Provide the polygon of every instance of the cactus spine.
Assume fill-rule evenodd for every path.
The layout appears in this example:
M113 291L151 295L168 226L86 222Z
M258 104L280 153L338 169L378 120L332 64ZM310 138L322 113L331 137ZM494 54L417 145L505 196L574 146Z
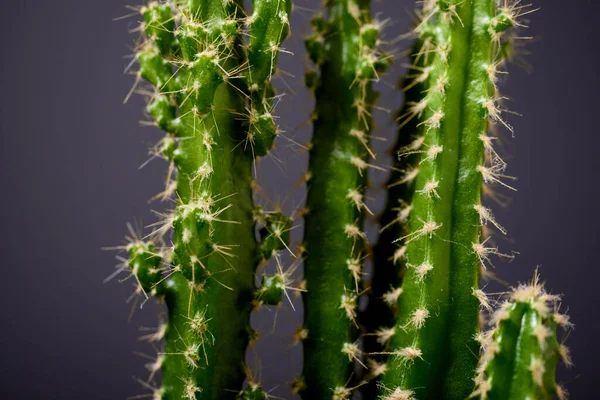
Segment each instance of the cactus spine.
M304 295L305 313L304 368L303 373L304 389L301 396L306 399L350 398L349 384L354 361L361 359L357 343L357 301L362 287L361 280L366 236L363 232L363 218L368 210L364 198L367 171L374 156L369 147L372 126L371 109L376 97L370 83L385 66L385 61L376 49L379 26L371 21L368 1L332 0L327 3L327 18L315 18L312 23L316 33L305 41L310 58L319 68L319 75L308 73L307 82L315 91L316 109L313 115L314 130L310 153L305 224L305 273L306 291Z
M286 234L290 221L278 213L266 213L254 207L252 199L252 170L255 157L267 154L278 131L271 114L273 91L269 82L274 71L280 46L289 31L290 1L254 1L254 13L247 17L241 3L217 0L190 0L185 2L165 3L152 2L141 9L145 37L137 52L140 69L139 75L155 87L148 108L157 125L167 133L156 149L157 153L170 161L176 172L176 181L168 180L164 197L176 192L175 209L155 225L149 241L132 238L128 247L130 254L129 264L144 294L154 294L165 301L168 309L168 321L152 339L166 338L165 350L153 366L153 371L162 368L162 387L154 390L154 397L165 399L217 399L232 398L243 382L245 349L254 334L248 323L252 303L277 302L270 286L255 290L254 275L258 263L285 247ZM256 221L263 225L261 242L257 243L254 233ZM247 46L243 44L242 34L246 25L251 38ZM167 233L173 228L172 246L166 246Z

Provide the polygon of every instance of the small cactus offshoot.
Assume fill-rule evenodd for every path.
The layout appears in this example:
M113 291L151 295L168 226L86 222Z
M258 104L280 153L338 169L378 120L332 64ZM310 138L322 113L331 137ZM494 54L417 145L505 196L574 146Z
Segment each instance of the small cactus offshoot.
M547 293L540 283L536 274L530 284L519 286L510 293L509 297L495 312L490 321L491 329L479 334L478 339L482 346L482 352L475 381L477 386L471 396L486 399L541 399L566 398L566 390L556 383L555 379L557 362L561 359L569 368L572 364L568 348L557 340L557 327L568 330L572 329L572 324L567 316L559 312L560 296Z
M347 400L360 391L365 400L567 399L567 390L556 382L556 363L572 364L568 349L557 336L558 328L569 331L574 326L560 310L560 297L545 291L536 272L531 283L502 294L486 294L479 284L495 258L514 258L493 244L492 232L507 235L486 201L497 189L514 191L505 161L494 147L499 128L511 131L498 87L512 46L532 9L518 0L416 0L419 18L413 31L408 74L401 81L406 100L398 115L393 165L382 165L371 145L378 94L373 87L392 61L382 38L386 21L372 17L371 0L329 0L311 22L313 32L303 40L311 64L304 81L315 97L309 167L304 176L307 192L303 243L292 253L290 233L295 221L280 210L266 210L254 203L256 160L269 155L280 132L274 118L277 95L271 83L284 40L290 31L291 0L253 0L251 15L240 1L208 0L153 1L138 8L141 38L134 50L138 65L134 89L148 98L147 116L165 134L152 149L152 157L165 159L169 165L165 188L156 198L170 201L173 208L162 213L146 235L130 227L119 272L128 271L144 301L153 295L167 306L167 320L142 338L161 347L156 360L149 364L150 378L142 383L152 399L271 399L245 363L246 348L259 336L250 325L250 313L263 307L281 307L290 290L303 293L304 321L290 340L303 345L304 369L290 387L305 400ZM368 176L371 170L389 171L386 205L378 216L379 236L374 246L367 241L366 222L379 211L367 206ZM296 258L291 267L283 268L283 251ZM303 260L304 274L300 284L294 283L296 270ZM369 278L362 266L371 257L373 268ZM273 273L264 272L269 259L277 267ZM153 383L160 371L160 387Z

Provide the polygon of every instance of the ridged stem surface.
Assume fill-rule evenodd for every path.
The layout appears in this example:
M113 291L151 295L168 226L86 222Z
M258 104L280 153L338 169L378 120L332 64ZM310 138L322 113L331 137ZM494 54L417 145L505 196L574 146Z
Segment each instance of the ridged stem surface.
M327 19L314 19L315 35L305 40L309 54L320 70L315 83L316 108L314 114L314 130L310 153L305 224L305 242L306 256L304 277L307 291L303 294L305 314L304 325L307 334L303 344L304 351L303 388L301 394L304 399L344 399L350 396L350 379L354 363L361 355L357 343L357 305L360 291L365 235L362 230L366 208L364 197L370 160L369 140L372 127L371 110L375 96L371 89L371 82L383 66L376 49L378 27L370 23L369 1L334 0L327 3Z
M255 208L252 199L253 171L255 157L267 154L277 133L271 112L273 92L269 80L274 72L280 45L289 31L288 22L291 3L284 1L254 1L254 14L247 18L241 3L214 0L191 0L174 4L161 4L152 2L141 10L144 20L145 42L141 44L137 56L140 66L140 76L155 86L148 110L156 122L168 134L155 149L156 155L168 159L172 164L163 198L174 192L176 205L172 213L165 213L150 236L153 241L164 245L159 248L136 240L130 246L130 264L144 294L154 294L166 301L169 319L152 339L165 339L165 351L160 353L152 371L162 368L162 385L152 396L163 399L234 399L246 376L244 361L247 344L256 336L248 323L252 306L263 302L254 284L257 264L286 246L285 240L288 221ZM257 222L264 226L260 244L255 237L255 226ZM248 29L251 38L246 46L241 39L243 29ZM139 259L138 252L149 255L146 261ZM166 237L172 227L172 238Z
M422 93L427 90L428 79L406 90L404 105L398 115L399 127L396 143L391 151L393 162L389 178L386 184L387 196L385 207L379 219L380 227L378 240L373 252L373 271L370 289L368 293L368 305L361 318L367 333L363 336L364 350L372 361L370 377L372 381L360 389L367 398L372 398L377 390L376 379L382 372L380 368L384 364L388 356L385 352L389 329L394 324L397 314L398 300L402 292L401 283L406 270L405 244L397 239L408 234L408 220L411 200L414 193L414 181L411 177L418 167L419 153L411 153L411 143L423 135L423 126L419 126L419 120L414 113L414 107L422 98ZM418 54L424 43L420 40L413 46L412 65L422 68L429 57ZM405 78L399 85L408 86L412 82Z
M568 329L572 327L567 316L557 312L559 296L550 295L544 291L536 276L531 285L522 285L513 291L511 300L504 302L496 312L492 321L492 329L481 336L483 350L477 378L477 387L472 396L486 400L521 400L532 399L547 400L555 398L566 399L566 394L562 388L556 384L556 369L558 361L561 357L567 366L571 364L568 349L557 341L557 326Z

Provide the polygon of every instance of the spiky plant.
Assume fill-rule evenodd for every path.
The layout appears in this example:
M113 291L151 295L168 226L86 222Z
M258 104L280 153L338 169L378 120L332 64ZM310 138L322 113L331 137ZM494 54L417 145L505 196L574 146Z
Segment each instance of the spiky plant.
M497 86L505 59L505 46L509 45L522 16L530 10L514 2L487 0L455 1L431 0L423 2L420 21L414 31L417 37L412 66L413 73L406 82L407 102L400 118L400 133L397 162L382 223L387 232L381 236L374 280L374 296L379 295L395 308L395 319L392 325L383 325L374 333L384 348L374 352L376 356L388 356L386 364L376 363L381 376L380 395L384 399L464 399L476 393L486 397L486 391L474 392L472 379L476 372L480 346L476 339L480 333L480 307L489 305L487 297L479 287L480 276L493 255L509 257L490 244L490 225L505 234L488 207L482 205L482 194L490 193L494 184L514 190L506 181L505 164L493 147L494 137L489 135L491 128L498 125L513 131L503 118ZM533 379L529 391L538 393L537 398L552 398L553 389L537 390L532 387L551 383ZM526 394L516 389L511 398L527 398ZM381 307L375 300L372 307Z
M348 397L351 391L348 386L354 360L360 362L357 315L358 299L362 290L362 264L366 255L363 225L365 213L371 212L365 204L364 193L367 186L367 172L374 154L369 145L372 126L371 112L376 96L371 83L385 67L387 58L377 51L379 26L371 20L368 1L333 0L327 3L327 18L317 17L312 20L314 34L305 40L308 54L320 71L307 73L307 84L315 91L316 108L313 114L314 132L311 146L309 170L306 176L308 191L305 213L305 246L306 254L304 275L306 291L303 296L305 307L304 363L302 395L307 399L327 398L332 395L342 398Z
M491 228L506 233L481 198L496 185L510 190L505 163L493 147L495 126L513 130L504 119L498 85L515 32L531 9L516 0L421 0L409 75L404 79L405 103L400 113L394 163L390 168L379 164L369 142L374 128L371 114L378 97L372 86L391 61L380 49L382 22L372 19L370 0L328 0L323 14L311 20L314 33L304 40L308 55L317 68L306 73L306 85L315 93L316 105L309 168L304 179L307 184L304 242L300 248L304 261L304 324L295 337L303 343L304 369L292 387L306 399L350 399L359 387L365 399L397 400L426 399L548 399L567 394L555 381L556 364L560 356L570 365L568 350L557 341L556 325L572 328L567 316L559 313L559 297L545 293L536 275L530 285L517 286L504 304L488 297L478 285L492 256L508 257L491 244ZM278 211L266 212L252 203L254 158L267 155L279 131L272 118L274 91L270 84L282 42L289 30L290 0L253 0L253 15L247 15L241 1L184 0L149 4L141 8L143 41L136 48L139 76L154 86L149 95L148 112L166 135L154 149L155 155L167 159L171 166L163 198L174 196L175 208L163 214L146 238L133 233L124 249L130 253L126 264L144 296L154 295L166 303L169 319L148 340L165 340L165 347L151 367L152 375L162 370L162 387L152 389L154 399L264 399L268 396L243 367L246 347L257 336L249 324L250 309L279 304L295 268L262 277L260 288L253 285L256 267L289 247L292 220ZM391 169L386 206L380 216L380 238L373 252L365 234L367 175L369 168ZM374 252L371 282L364 280L363 262ZM369 305L361 311L358 300L367 295ZM492 330L484 330L487 315Z
M253 305L279 302L282 276L266 276L260 289L254 287L254 273L258 265L287 245L291 221L278 212L266 212L253 206L252 193L254 158L267 155L278 132L271 113L274 92L269 81L275 70L280 45L288 33L291 4L288 0L255 0L252 15L246 15L242 2L214 0L190 0L160 3L152 2L141 8L143 38L136 48L136 57L140 67L138 75L154 86L147 110L166 135L155 148L156 155L168 159L171 165L163 198L174 194L175 208L164 215L147 238L131 237L126 249L130 252L128 264L144 296L155 295L165 302L168 310L168 320L151 339L165 339L165 349L151 368L162 371L162 387L155 389L154 398L173 399L220 399L233 397L245 378L244 361L246 348L254 334L249 325L249 316ZM262 225L260 243L255 238L255 226ZM243 34L248 34L251 39L244 43Z
M529 285L521 285L511 292L508 300L502 302L490 320L491 329L477 336L477 340L482 344L482 356L479 362L478 373L475 379L476 389L471 396L492 399L540 399L553 398L566 399L567 391L555 382L556 366L561 357L567 366L573 365L568 348L557 340L557 326L571 330L572 325L567 315L559 313L559 297L545 292L536 274Z

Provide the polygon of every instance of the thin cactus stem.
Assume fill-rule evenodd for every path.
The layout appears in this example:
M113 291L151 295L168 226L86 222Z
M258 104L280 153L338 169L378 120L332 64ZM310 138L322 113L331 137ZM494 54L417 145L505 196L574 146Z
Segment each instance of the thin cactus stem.
M426 61L423 66L413 65L415 74L412 85L424 84L426 89L420 100L415 102L410 118L416 118L425 135L415 139L404 154L417 153L420 159L409 179L414 180L414 194L410 203L409 231L395 241L403 245L407 264L398 305L398 315L386 354L390 355L382 382L381 396L391 399L396 391L404 391L417 398L464 399L473 391L472 377L476 368L478 345L474 338L479 330L479 281L482 264L488 255L482 237L481 221L495 223L488 209L481 205L481 187L483 182L501 183L499 172L504 166L499 159L493 159L491 166L486 164L485 152L491 141L487 135L488 121L504 123L500 116L495 88L501 34L509 27L504 9L497 10L494 0L446 1L424 1L421 21L415 31L419 36L422 46L418 53Z
M247 17L241 3L216 0L163 3L153 2L142 8L144 40L136 52L140 67L139 76L155 86L148 108L157 125L168 133L155 149L158 155L170 161L172 167L163 197L175 194L175 208L156 224L147 242L133 237L129 246L131 269L145 295L154 294L166 302L169 319L152 339L165 338L165 348L152 370L162 369L162 386L154 391L153 397L164 399L219 399L234 398L245 377L244 359L247 345L256 336L249 323L252 305L278 302L271 288L254 288L256 265L288 246L291 221L279 213L266 213L254 207L252 195L254 157L267 155L277 134L277 128L271 115L274 92L269 81L274 72L281 43L288 33L291 3L285 0L271 1L255 0L253 14ZM246 25L251 38L246 46L243 42L242 35ZM255 225L262 225L260 244L255 238ZM165 245L172 227L172 246Z
M315 91L316 107L313 115L314 129L307 180L308 188L305 223L305 244L306 254L304 278L306 291L303 295L305 308L304 333L304 360L302 397L306 399L348 399L352 390L351 376L354 366L361 356L357 343L357 308L362 286L361 279L366 237L363 231L363 221L366 213L370 212L365 203L364 192L367 185L367 170L373 167L374 155L369 146L372 124L371 112L376 96L371 87L371 83L384 68L386 61L376 49L379 26L371 21L368 1L335 0L327 2L327 19L317 18L312 21L315 33L305 41L310 58L319 68L319 75L308 73L307 82Z

